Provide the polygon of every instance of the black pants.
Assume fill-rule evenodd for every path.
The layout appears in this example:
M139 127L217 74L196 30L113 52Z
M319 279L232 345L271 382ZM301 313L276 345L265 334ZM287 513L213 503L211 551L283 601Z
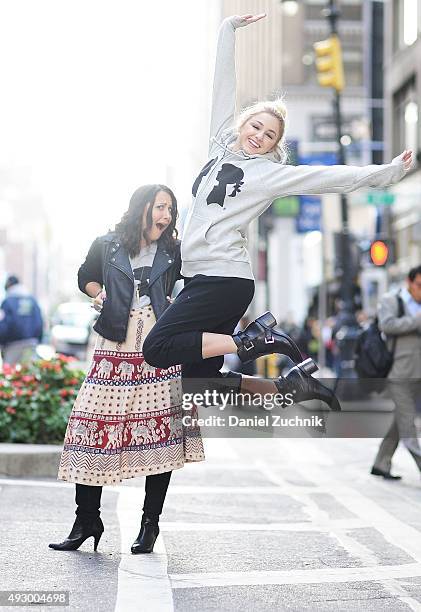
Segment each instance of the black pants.
M156 367L167 368L173 365L182 364L182 378L217 378L221 376L219 372L223 364L224 356L202 359L202 332L210 332L231 335L239 321L246 311L254 295L254 281L247 279L203 276L198 275L186 280L184 288L177 297L174 303L164 312L146 338L142 348L146 362Z
M172 472L171 471L160 474L150 475L146 476L145 489L145 497L143 511L145 515L154 520L158 521L161 514ZM102 490L102 486L96 486L76 484L76 505L77 503L76 515L87 521L97 518L100 514L100 506Z

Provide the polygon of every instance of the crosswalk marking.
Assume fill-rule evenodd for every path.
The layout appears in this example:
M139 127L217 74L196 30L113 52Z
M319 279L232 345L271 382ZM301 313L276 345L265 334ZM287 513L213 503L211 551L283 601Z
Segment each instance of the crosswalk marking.
M354 487L344 486L343 481L339 482L320 463L312 462L304 463L303 458L312 454L313 441L297 441L292 445L290 441L285 441L284 448L289 446L289 456L294 459L293 463L295 468L304 475L325 488L330 489L332 497L349 511L362 520L366 520L369 524L383 535L384 539L408 554L416 563L411 565L415 573L408 575L412 577L421 575L421 535L418 530L397 519L381 506L362 494ZM371 566L370 580L378 580L391 595L397 597L411 609L417 612L421 612L421 605L416 599L410 596L396 580L401 574L394 575L392 566L385 566L393 571L386 576L382 575L383 567L378 565L379 560L369 548L353 539L351 535L335 529L335 525L331 522L332 527L331 534L336 537L342 546L353 556L360 559L364 565ZM264 462L257 462L265 476L273 482L284 486L284 479L274 472L271 467ZM299 490L292 496L306 504L308 513L314 511L314 503L306 494ZM349 568L349 581L353 580L353 568ZM327 514L318 508L316 515L322 516ZM404 572L408 565L404 564L393 569L401 568ZM316 453L324 454L319 447ZM292 575L297 573L293 570Z
M121 487L117 505L117 513L120 525L122 554L118 572L117 598L115 612L126 612L130 610L140 610L141 601L145 604L149 612L172 612L173 608L172 591L167 571L167 555L163 539L160 535L156 542L153 554L131 555L130 547L136 536L140 527L141 514L140 509L143 504L143 489L132 487Z
M222 531L258 531L309 532L323 532L330 533L333 529L346 531L350 529L372 527L369 523L360 519L339 519L335 520L308 522L286 523L233 523L229 522L225 523L204 523L174 522L160 521L160 528L162 532L180 532L185 531L192 532L197 531L201 532Z
M178 589L210 587L270 585L300 584L325 583L354 582L377 581L421 576L421 563L401 565L354 568L341 568L273 571L219 572L184 574L170 574L172 588Z

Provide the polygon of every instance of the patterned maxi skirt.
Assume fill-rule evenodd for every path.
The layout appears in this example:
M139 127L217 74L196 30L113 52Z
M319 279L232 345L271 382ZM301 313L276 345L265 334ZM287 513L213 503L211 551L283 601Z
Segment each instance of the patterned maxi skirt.
M143 475L157 474L183 467L185 462L203 461L205 457L199 428L183 426L182 418L181 366L174 366L166 370L152 367L144 361L142 353L143 341L156 321L151 305L138 310L131 310L126 340L122 343L113 342L98 336L92 362L77 397L68 421L57 479L71 482L90 485L117 485L121 480Z

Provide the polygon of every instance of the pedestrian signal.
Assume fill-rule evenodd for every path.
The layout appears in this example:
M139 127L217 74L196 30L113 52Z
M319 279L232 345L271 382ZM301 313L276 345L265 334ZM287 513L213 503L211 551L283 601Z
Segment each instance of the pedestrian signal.
M372 242L370 248L370 258L372 263L377 266L385 266L388 262L390 251L389 245L385 241L381 240L377 240Z
M343 90L345 84L343 66L341 44L337 34L332 34L328 39L315 43L313 46L316 56L316 67L318 74L318 82L323 87L332 87L338 92Z

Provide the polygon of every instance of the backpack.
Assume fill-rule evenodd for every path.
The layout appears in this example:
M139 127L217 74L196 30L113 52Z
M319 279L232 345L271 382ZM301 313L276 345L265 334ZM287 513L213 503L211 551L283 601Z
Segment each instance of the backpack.
M374 379L387 377L393 365L397 337L394 337L392 348L390 351L378 325L378 318L376 317L369 327L361 333L357 341L355 352L355 369L359 378L369 378ZM404 305L401 297L397 294L398 308L398 318L404 316Z

